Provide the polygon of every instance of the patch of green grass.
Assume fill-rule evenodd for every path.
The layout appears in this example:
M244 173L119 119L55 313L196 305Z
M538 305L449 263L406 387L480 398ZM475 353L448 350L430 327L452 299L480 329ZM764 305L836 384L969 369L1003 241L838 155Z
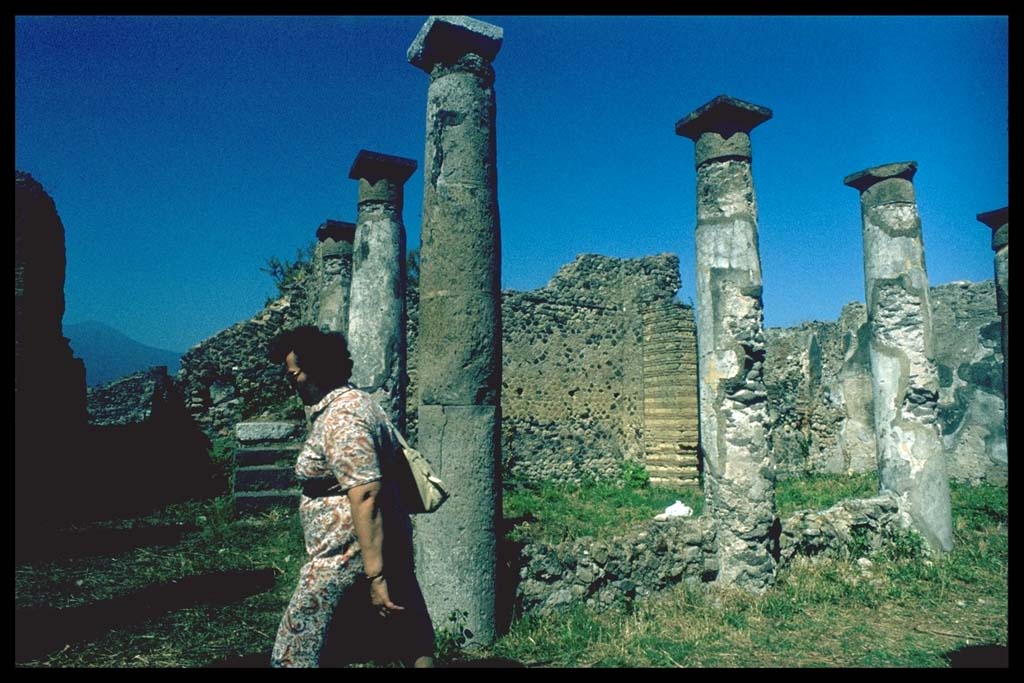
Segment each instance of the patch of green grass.
M300 526L294 512L283 509L240 519L232 518L230 498L176 504L155 515L95 525L127 529L157 525L186 523L198 525L201 530L188 534L178 546L142 547L111 557L93 557L15 566L15 607L74 607L128 594L151 585L206 572L273 568L277 575L273 590L226 606L200 605L172 611L141 624L127 624L92 642L73 643L36 661L19 663L26 666L55 667L198 667L229 657L240 656L269 650L284 608L294 588L298 571L306 559Z
M799 510L823 510L845 499L870 497L878 494L879 488L877 473L869 472L852 475L816 475L782 480L777 483L775 489L777 513L783 519L790 514Z
M554 667L593 666L646 667L948 667L944 653L967 644L1008 642L1007 489L953 486L955 549L948 554L930 555L919 550L912 536L898 538L863 567L851 559L797 559L778 576L775 587L758 596L718 588L704 592L683 585L634 603L631 610L597 611L581 606L556 615L523 617L493 648L497 656ZM800 492L798 507L828 506L835 502L822 493L821 479L806 486L812 493ZM870 495L874 487L869 483L851 487L857 496Z
M706 590L682 585L618 609L601 612L579 604L553 614L529 613L512 624L509 632L481 653L547 667L947 667L942 654L967 644L1008 643L1008 533L1006 488L953 486L955 549L947 554L933 555L910 550L911 541L900 541L859 565L854 560L797 558L778 575L775 587L758 596L721 589ZM274 567L279 573L273 590L227 606L200 605L170 612L141 624L125 625L89 642L73 643L25 665L37 667L199 667L230 657L267 652L305 556L299 524L293 511L280 510L244 519L233 519L227 498L172 506L157 515L107 524L130 528L172 523L196 524L201 528L174 547L139 548L120 555L16 566L16 608L31 606L73 606L122 595L151 584L205 571ZM506 510L534 513L533 534L563 539L583 529L595 537L607 534L632 513L644 521L685 492L589 486L573 490L511 492ZM450 648L443 657L461 659L456 624ZM701 501L697 495L685 501L695 509ZM542 523L556 526L553 534L539 528Z
M537 488L517 488L504 494L504 515L506 519L519 520L509 536L510 540L543 542L551 544L584 537L609 538L626 530L636 523L652 520L654 516L679 499L694 510L694 516L699 516L703 509L703 494L697 489L667 489L644 486L632 487L606 483L593 483L579 487L547 485Z

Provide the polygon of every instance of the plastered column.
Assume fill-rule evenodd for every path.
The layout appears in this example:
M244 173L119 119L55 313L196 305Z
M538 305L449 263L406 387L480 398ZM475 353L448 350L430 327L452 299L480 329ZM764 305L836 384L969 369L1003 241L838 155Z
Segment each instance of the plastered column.
M992 248L995 253L994 260L997 303L997 309L1001 319L1001 328L1003 359L1004 397L1006 426L1008 435L1008 307L1009 278L1008 227L1008 206L997 210L977 215L977 219L992 229Z
M774 462L767 443L768 405L763 375L765 340L763 328L762 283L758 243L757 210L751 167L750 131L773 115L768 109L721 95L677 122L676 133L694 140L697 183L697 222L695 235L697 258L697 330L701 442L708 509L714 519L718 544L719 584L758 592L774 584L777 549L777 530L774 493Z
M860 192L867 314L870 338L869 351L872 372L874 417L881 488L901 495L902 506L929 546L937 551L952 549L951 503L946 463L937 420L939 381L934 359L931 311L920 220L912 180L918 165L912 161L877 166L844 178L844 183Z
M347 334L349 301L352 272L352 249L356 227L353 223L331 220L327 220L317 229L317 280L319 284L318 306L316 323L322 330Z
M353 361L352 385L370 393L388 413L393 423L404 431L405 423L407 375L405 288L406 233L403 221L403 186L417 167L415 160L361 150L351 166L349 177L359 183L357 224L352 257L352 277L347 338Z

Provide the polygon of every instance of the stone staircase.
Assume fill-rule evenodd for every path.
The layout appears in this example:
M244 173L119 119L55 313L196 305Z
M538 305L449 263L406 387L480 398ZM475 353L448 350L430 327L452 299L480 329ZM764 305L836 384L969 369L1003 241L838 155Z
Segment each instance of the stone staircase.
M236 425L235 432L240 446L235 454L234 505L237 514L242 515L262 512L276 506L298 507L299 493L294 473L295 461L305 436L306 426L301 422L244 422Z
M698 451L699 442L698 429L697 353L693 310L675 301L669 301L649 307L643 314L644 441L645 465L652 484L671 487L699 486Z

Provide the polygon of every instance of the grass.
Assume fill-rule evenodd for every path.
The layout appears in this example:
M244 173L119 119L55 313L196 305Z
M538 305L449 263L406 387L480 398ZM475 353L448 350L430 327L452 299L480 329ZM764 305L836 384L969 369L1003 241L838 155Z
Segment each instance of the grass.
M760 596L679 587L620 610L599 612L581 605L552 616L526 615L490 648L473 656L494 656L548 667L946 667L942 653L967 644L1008 644L1007 562L1008 552L1007 489L987 486L953 486L955 551L938 558L899 549L880 551L865 568L850 560L795 561L779 577L775 588ZM173 506L156 515L106 524L122 528L188 523L201 527L176 546L139 548L122 554L16 566L16 607L71 607L127 594L148 585L207 571L274 568L279 576L272 590L226 606L203 605L175 610L140 624L128 624L92 641L74 643L20 666L39 667L200 667L227 658L267 652L304 557L300 529L293 513L281 510L243 519L232 519L228 498ZM650 518L678 497L700 513L702 500L697 492L678 492L640 487L591 486L572 489L543 488L506 494L506 515L528 521L513 528L513 538L556 541L583 536L609 537ZM779 483L779 500L811 502L808 507L829 507L841 490L863 490L867 483L818 479ZM458 658L458 650L447 644L447 657Z
M818 510L825 509L844 499L872 497L878 493L879 487L877 472L868 472L846 476L826 475L811 475L799 478L793 478L780 481L776 484L776 501L777 513L782 520L796 511L809 509Z
M20 663L26 666L61 667L205 666L225 657L268 650L306 553L296 516L283 510L238 520L231 519L229 498L175 505L156 515L106 524L121 528L189 522L202 527L175 546L136 549L116 556L87 558L16 566L16 609L28 607L73 607L134 592L146 586L205 572L274 568L279 576L273 590L227 606L203 605L172 611L157 619L115 630L93 642L72 644L37 661Z
M875 554L866 568L847 560L797 560L780 576L774 589L760 596L719 590L706 592L683 586L635 604L631 611L597 612L581 605L553 618L532 614L519 621L491 650L492 655L550 667L612 666L624 667L948 667L942 654L960 646L983 643L1007 645L1007 492L1005 488L952 486L956 548L942 558L888 550ZM833 504L825 479L786 485L811 489L792 493L795 500L816 500L820 508ZM833 481L832 489L856 483Z
M541 542L551 544L584 537L608 537L625 531L638 523L649 520L679 499L694 510L694 516L700 515L703 509L703 496L698 489L669 489L626 486L606 483L574 487L563 487L548 485L537 488L521 488L506 492L504 499L504 514L506 519L517 522L509 536L510 540L522 542Z

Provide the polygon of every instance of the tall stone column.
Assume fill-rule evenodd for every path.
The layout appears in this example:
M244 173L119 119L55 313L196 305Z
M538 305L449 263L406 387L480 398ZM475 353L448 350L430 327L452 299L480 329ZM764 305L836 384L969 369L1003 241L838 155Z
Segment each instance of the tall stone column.
M500 233L497 186L494 75L491 63L501 46L502 28L466 17L429 17L408 50L408 61L430 75L427 104L421 261L418 381L420 389L418 424L419 448L449 486L453 497L436 513L416 519L418 569L429 609L436 623L443 623L452 612L467 612L466 624L478 645L490 643L496 635L497 523L501 515L500 398L501 376Z
M1001 318L1004 386L1004 402L1005 408L1004 417L1008 434L1008 277L1008 206L1004 208L976 215L977 219L992 229L992 248L995 253L994 261L997 304L997 309Z
M356 225L352 223L332 220L327 220L317 229L317 260L319 291L316 325L323 330L347 334L350 289L352 277L352 251Z
M768 423L767 391L763 379L765 352L762 305L762 280L758 245L757 209L751 170L750 130L772 117L769 109L720 95L676 123L676 133L695 141L697 188L697 326L701 443L705 465L705 487L710 514L714 516L718 539L719 583L758 592L773 584L776 564L774 461L766 440L765 427Z
M918 166L915 161L877 166L846 177L843 183L860 191L862 216L866 301L870 334L869 354L872 372L874 417L881 487L899 494L914 525L932 549L945 551L952 548L951 507L947 469L937 416L939 382L934 357L928 280L925 266L921 227L912 180Z
M353 361L352 384L372 394L389 414L394 424L404 431L407 378L406 371L406 313L405 300L406 278L406 233L402 217L404 184L417 168L415 160L360 150L348 175L359 182L357 225L353 250L353 267L347 337Z

